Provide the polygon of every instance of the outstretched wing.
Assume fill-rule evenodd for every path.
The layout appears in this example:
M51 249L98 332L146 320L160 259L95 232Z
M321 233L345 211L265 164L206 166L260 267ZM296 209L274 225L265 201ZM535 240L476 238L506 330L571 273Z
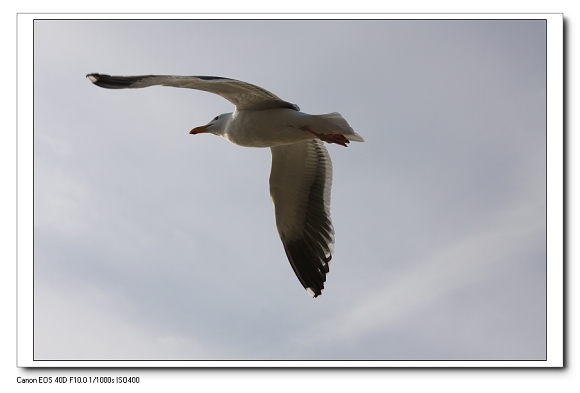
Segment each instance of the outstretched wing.
M211 76L184 76L154 75L132 76L113 76L93 73L95 74L88 74L87 78L96 85L105 88L113 89L136 88L143 88L157 85L200 90L216 94L221 96L235 105L238 110L259 110L279 108L287 108L299 110L298 106L282 100L278 97L270 92L260 87L244 82L227 78Z
M323 290L334 248L334 231L330 217L330 192L332 180L332 166L329 154L321 141L315 139L294 144L272 147L272 166L270 178L270 191L275 210L277 228L289 260L295 273L306 290L314 297L319 296Z

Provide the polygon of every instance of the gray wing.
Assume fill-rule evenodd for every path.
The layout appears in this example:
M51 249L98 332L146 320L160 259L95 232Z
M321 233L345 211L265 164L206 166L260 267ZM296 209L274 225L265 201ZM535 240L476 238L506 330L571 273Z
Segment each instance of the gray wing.
M212 76L186 76L154 75L132 76L113 76L93 73L95 74L88 74L87 78L96 85L105 88L113 89L136 88L143 88L157 85L200 90L216 94L221 96L235 105L237 109L242 110L248 109L253 110L258 110L280 108L287 108L299 110L298 106L282 100L278 97L270 92L260 87L244 82L232 79Z
M330 192L332 180L332 166L329 154L321 141L315 139L294 144L272 147L272 166L270 178L270 191L275 210L277 228L288 258L296 275L306 290L314 297L319 296L323 290L334 248L334 231L330 217Z

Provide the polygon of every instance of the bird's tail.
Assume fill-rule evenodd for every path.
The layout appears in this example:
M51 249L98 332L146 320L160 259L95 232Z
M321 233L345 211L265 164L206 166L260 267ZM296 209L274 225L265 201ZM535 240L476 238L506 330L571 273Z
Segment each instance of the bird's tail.
M316 115L314 116L318 121L315 127L316 131L325 133L334 134L340 134L344 135L347 139L351 141L364 142L364 139L352 129L345 119L337 112L333 112L328 114Z

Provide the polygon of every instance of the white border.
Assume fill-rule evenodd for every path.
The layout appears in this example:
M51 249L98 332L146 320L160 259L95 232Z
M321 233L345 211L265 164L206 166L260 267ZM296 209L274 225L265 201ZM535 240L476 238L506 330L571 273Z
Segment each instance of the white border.
M563 367L563 152L563 14L557 14L18 14L17 27L18 94L17 99L18 153L18 238L17 245L18 271L17 275L18 315L17 366L22 367L250 367L406 367ZM547 361L542 361L33 361L33 282L32 278L33 240L33 19L49 19L293 19L547 19L547 230L548 263L547 268Z

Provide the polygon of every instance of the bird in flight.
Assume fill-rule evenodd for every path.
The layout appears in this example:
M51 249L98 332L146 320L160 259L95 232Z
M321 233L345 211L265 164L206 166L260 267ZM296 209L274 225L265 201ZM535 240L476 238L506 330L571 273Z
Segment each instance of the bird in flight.
M330 217L330 194L332 178L332 162L323 142L338 144L346 147L350 141L364 142L363 138L354 131L339 113L312 115L301 112L297 105L287 102L261 87L233 79L211 76L169 76L155 75L133 76L115 76L93 73L86 76L95 85L108 89L143 88L153 86L167 86L200 90L220 95L235 106L234 112L218 115L205 125L193 128L189 134L209 133L220 136L237 145L248 147L271 147L272 165L269 182L271 198L275 209L276 225L287 256L298 279L312 297L321 296L334 249L334 230Z

